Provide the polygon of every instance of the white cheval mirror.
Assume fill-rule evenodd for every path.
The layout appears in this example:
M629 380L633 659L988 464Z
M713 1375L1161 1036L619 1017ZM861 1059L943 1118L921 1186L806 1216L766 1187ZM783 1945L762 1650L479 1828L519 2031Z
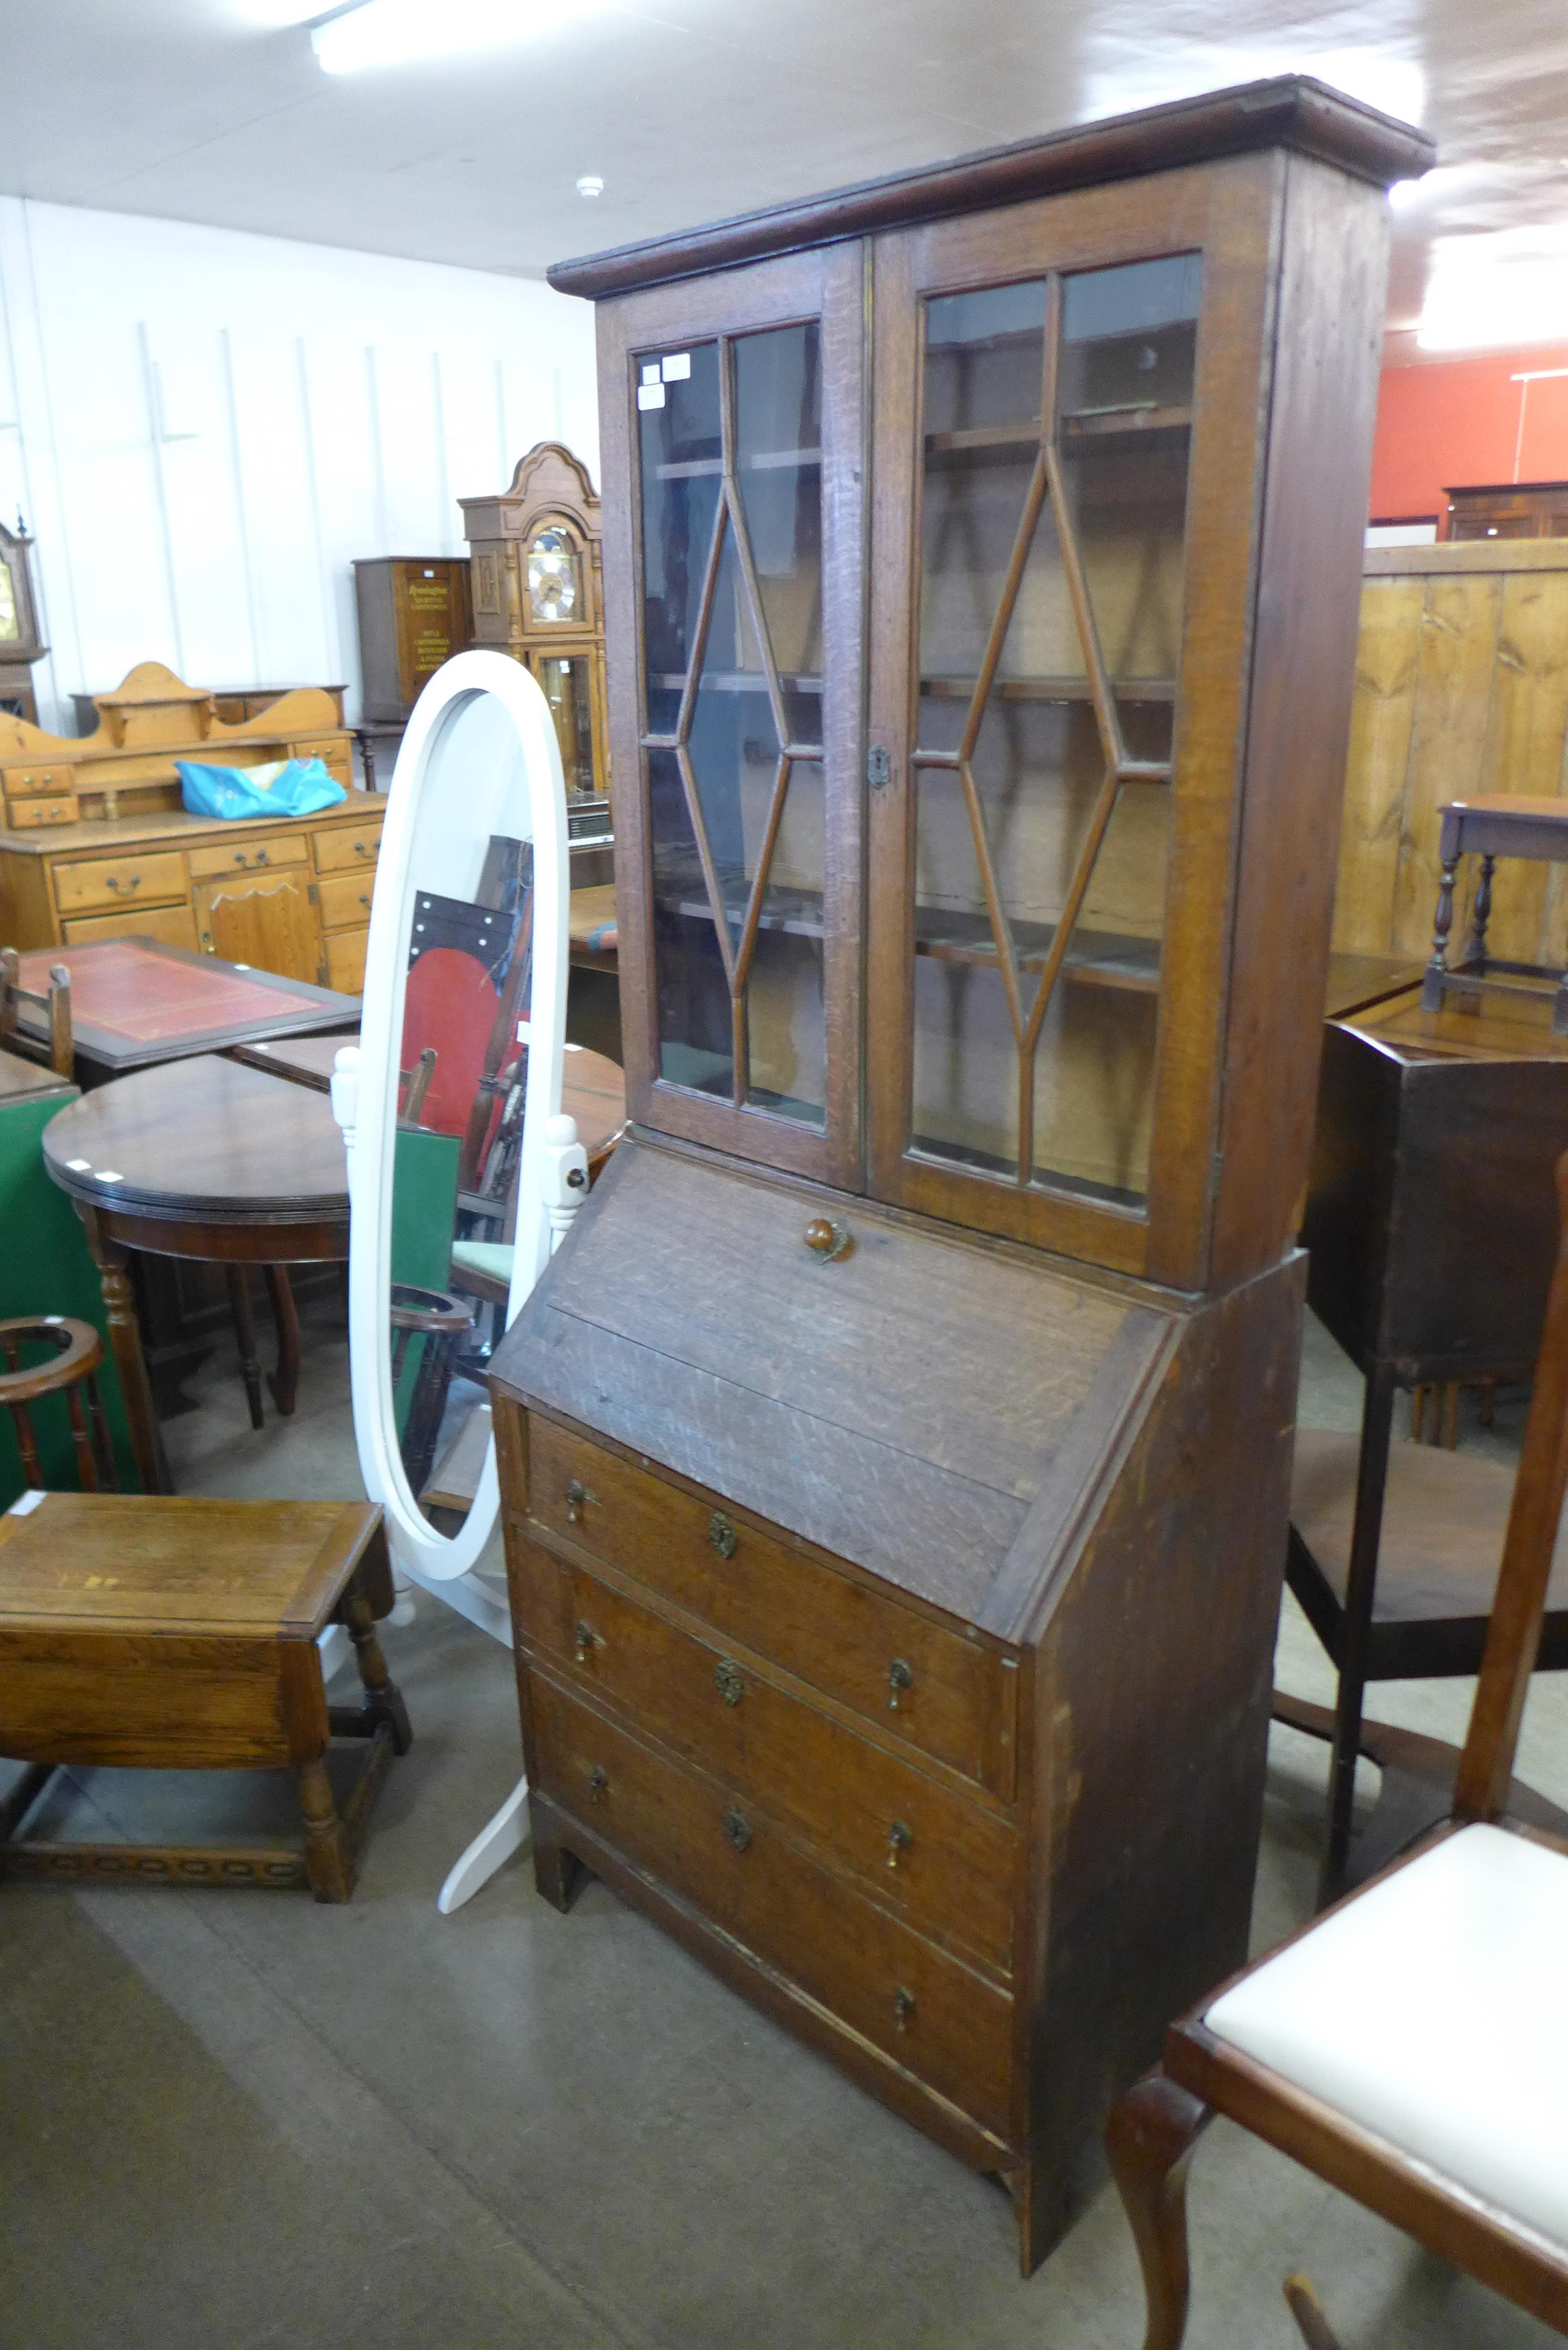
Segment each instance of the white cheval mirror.
M556 729L540 686L517 662L476 650L448 660L419 696L397 759L372 889L360 1044L338 1054L332 1103L348 1144L350 1206L349 1315L352 1399L358 1458L367 1492L382 1508L405 1620L410 1585L435 1595L508 1645L512 1636L503 1582L475 1571L496 1530L500 1500L483 1372L492 1348L523 1303L587 1191L586 1156L561 1108L568 950L568 827ZM439 1900L443 1912L465 1900L525 1837L524 1783L451 1871Z

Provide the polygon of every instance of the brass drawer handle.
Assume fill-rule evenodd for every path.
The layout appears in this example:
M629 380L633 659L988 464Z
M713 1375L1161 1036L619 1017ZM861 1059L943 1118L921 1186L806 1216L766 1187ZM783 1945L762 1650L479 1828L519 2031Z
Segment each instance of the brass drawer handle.
M752 1833L746 1820L738 1811L731 1810L723 1814L723 1825L726 1835L736 1851L742 1853L748 1849L752 1840Z
M909 2020L916 2012L916 2002L914 1994L902 1986L896 1986L893 1996L893 2008L897 2030L901 2033L907 2030Z
M256 853L256 863L261 866L265 866L269 864L269 852L263 847Z
M714 1512L708 1522L707 1537L710 1544L722 1558L727 1560L732 1557L738 1545L738 1532L732 1521L723 1512Z
M911 1689L913 1681L912 1670L908 1662L896 1657L890 1664L888 1674L889 1694L889 1710L898 1710L900 1694Z
M365 857L372 853L369 845L362 840L353 843L354 854L358 857Z
M586 1504L598 1504L600 1497L587 1489L576 1479L573 1478L567 1483L565 1490L567 1523L573 1524L582 1523L582 1513Z
M116 892L124 889L130 892L140 886L141 876L135 875L125 880L115 875L105 876L105 885L108 889Z
M888 1867L896 1870L899 1865L899 1855L912 1847L913 1837L911 1829L904 1822L895 1819L890 1825L888 1836Z
M596 1804L601 1801L608 1791L609 1783L607 1772L602 1765L595 1764L588 1773L589 1801Z
M853 1246L852 1237L846 1226L837 1220L816 1218L808 1224L804 1234L805 1243L821 1263L831 1262L847 1253Z
M575 1626L576 1659L579 1665L584 1665L590 1661L597 1638L590 1625L584 1619L577 1619Z
M714 1683L724 1702L731 1707L739 1706L744 1694L744 1683L740 1670L731 1659L722 1659L715 1668L713 1676Z

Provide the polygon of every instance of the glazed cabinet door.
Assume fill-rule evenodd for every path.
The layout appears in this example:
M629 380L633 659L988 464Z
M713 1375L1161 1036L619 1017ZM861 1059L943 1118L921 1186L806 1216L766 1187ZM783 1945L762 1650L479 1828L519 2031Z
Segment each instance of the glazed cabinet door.
M604 303L599 312L605 482L607 628L623 1017L629 1107L643 1123L750 1158L858 1188L860 923L863 256L858 244L787 258Z
M868 1080L872 1191L888 1201L1186 1287L1202 1285L1215 1135L1257 507L1263 452L1279 162L1266 155L1054 198L879 238L875 259Z

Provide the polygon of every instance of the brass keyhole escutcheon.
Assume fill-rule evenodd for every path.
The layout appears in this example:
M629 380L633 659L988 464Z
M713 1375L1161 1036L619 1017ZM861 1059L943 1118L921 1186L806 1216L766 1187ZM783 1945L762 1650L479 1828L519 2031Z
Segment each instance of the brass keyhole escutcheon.
M730 1810L723 1814L723 1827L728 1839L737 1852L746 1852L752 1840L752 1833L744 1817L737 1811Z
M896 1658L890 1664L888 1674L889 1696L889 1710L898 1710L900 1695L912 1688L913 1679L911 1668L904 1659Z
M588 1490L576 1478L568 1481L565 1490L567 1523L581 1524L585 1505L598 1503L599 1497Z
M589 1624L584 1619L578 1619L575 1626L576 1658L578 1664L583 1665L590 1661L597 1637Z
M913 1841L912 1831L905 1822L895 1819L890 1825L888 1835L888 1867L897 1869L899 1865L900 1854L910 1848Z
M603 1765L594 1764L589 1773L589 1801L597 1804L601 1801L608 1790L609 1783L607 1773Z
M732 1521L723 1512L714 1512L710 1518L707 1530L709 1542L721 1557L727 1560L733 1556L738 1544L738 1532Z
M808 1223L804 1235L805 1244L822 1263L831 1262L847 1253L853 1246L852 1237L846 1226L836 1220L817 1217Z
M910 2018L914 2015L916 2009L916 2001L913 1993L902 1986L896 1986L893 1996L893 2007L897 2031L900 2033L906 2032Z
M732 1660L723 1658L716 1667L713 1677L715 1685L724 1702L731 1707L739 1706L744 1693L744 1683L740 1670Z

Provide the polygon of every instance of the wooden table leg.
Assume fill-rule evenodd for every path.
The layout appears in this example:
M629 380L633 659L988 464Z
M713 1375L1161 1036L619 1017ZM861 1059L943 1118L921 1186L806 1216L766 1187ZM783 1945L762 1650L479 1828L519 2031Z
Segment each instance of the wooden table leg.
M331 1903L347 1902L352 1896L356 1873L353 1853L337 1813L331 1785L324 1761L318 1758L296 1767L296 1777L306 1836L305 1862L309 1883L317 1901Z
M1338 1897L1349 1848L1356 1763L1360 1749L1361 1721L1397 1382L1392 1366L1374 1363L1367 1375L1352 1534L1341 1633L1341 1653L1330 1775L1328 1835L1319 1887L1320 1908Z
M269 1264L264 1267L277 1340L277 1363L269 1383L280 1416L291 1417L295 1409L300 1357L299 1326L292 1286L286 1266Z
M252 1428L259 1431L265 1424L260 1367L248 1281L248 1266L231 1263L223 1266Z
M98 1269L106 1310L109 1342L119 1378L139 1480L145 1493L172 1493L173 1488L152 1399L128 1269L128 1251L108 1236L95 1210L77 1202L90 1255Z

